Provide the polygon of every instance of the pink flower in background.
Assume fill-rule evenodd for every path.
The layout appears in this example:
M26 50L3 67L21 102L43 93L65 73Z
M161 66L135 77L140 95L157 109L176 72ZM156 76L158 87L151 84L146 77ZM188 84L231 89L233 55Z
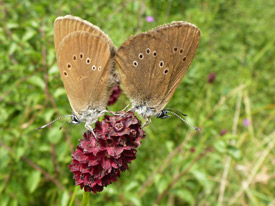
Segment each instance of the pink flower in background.
M243 125L247 127L250 125L250 121L248 119L244 119L243 121Z
M220 131L220 135L222 136L226 134L227 132L228 134L228 130L224 129Z
M150 16L146 16L146 21L151 23L154 22L154 17Z
M209 83L213 83L215 81L216 75L214 72L210 72L212 73L209 73L208 77L208 81Z

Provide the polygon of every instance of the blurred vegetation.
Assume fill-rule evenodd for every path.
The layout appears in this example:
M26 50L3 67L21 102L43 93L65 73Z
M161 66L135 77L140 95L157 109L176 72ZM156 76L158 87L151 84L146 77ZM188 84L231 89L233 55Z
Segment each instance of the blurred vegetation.
M130 170L123 173L119 180L91 198L90 205L131 205L135 206L148 205L190 205L213 206L231 205L270 206L275 205L275 149L275 108L275 32L274 28L275 4L273 0L215 0L211 1L199 0L151 0L141 1L125 0L103 1L83 0L74 1L32 0L1 0L0 25L0 85L0 206L48 205L59 206L68 205L75 187L73 179L68 167L71 161L71 152L75 147L85 130L83 124L74 126L66 125L62 131L58 130L62 120L42 130L34 129L62 115L70 114L71 110L65 92L56 63L53 39L53 22L56 17L71 14L87 20L103 29L112 39L118 48L130 35L148 30L158 25L177 20L188 21L198 26L202 32L199 48L191 66L168 106L188 114L187 120L203 129L199 134L175 117L164 120L154 119L150 126L146 128L147 136L138 151L137 158L130 166ZM126 96L122 95L118 103L110 108L114 111L118 111L128 104ZM75 205L81 205L82 190L75 190L76 194ZM207 79L210 72L217 74L213 83L209 83ZM146 21L146 16L153 16L155 21L151 23Z

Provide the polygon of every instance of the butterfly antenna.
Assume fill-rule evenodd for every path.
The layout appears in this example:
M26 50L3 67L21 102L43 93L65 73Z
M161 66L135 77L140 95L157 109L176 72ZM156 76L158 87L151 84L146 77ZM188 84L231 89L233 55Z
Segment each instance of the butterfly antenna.
M38 131L38 129L42 129L46 127L59 120L66 117L71 117L74 115L65 115L60 117L59 117L56 119L40 127L36 128ZM62 126L60 127L64 127L63 126L65 122L64 122Z
M168 110L176 112L177 114L181 114L183 116L187 116L187 114L183 114L183 113L173 108L166 108L166 110Z
M180 116L176 113L171 111L167 111L167 112L172 114L179 118L180 120L184 122L188 125L192 127L194 129L198 131L200 131L200 129L192 125Z

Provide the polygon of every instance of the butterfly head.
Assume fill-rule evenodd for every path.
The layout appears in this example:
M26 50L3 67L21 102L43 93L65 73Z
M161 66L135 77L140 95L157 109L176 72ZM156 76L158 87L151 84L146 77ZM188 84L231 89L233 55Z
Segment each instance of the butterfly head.
M76 125L76 124L80 124L81 122L79 118L75 115L73 115L72 114L70 123Z
M158 116L155 117L162 119L165 119L170 117L170 115L168 115L168 113L166 109L162 109L164 110L160 110L162 111L156 115Z

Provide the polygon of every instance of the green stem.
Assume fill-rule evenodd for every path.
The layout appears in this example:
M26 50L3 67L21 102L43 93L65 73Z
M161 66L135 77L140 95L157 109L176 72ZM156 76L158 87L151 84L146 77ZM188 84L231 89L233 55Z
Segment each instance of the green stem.
M87 206L89 202L90 192L83 192L83 197L81 206Z
M79 186L75 186L73 194L70 201L69 206L73 206L73 205L77 191L78 191Z

